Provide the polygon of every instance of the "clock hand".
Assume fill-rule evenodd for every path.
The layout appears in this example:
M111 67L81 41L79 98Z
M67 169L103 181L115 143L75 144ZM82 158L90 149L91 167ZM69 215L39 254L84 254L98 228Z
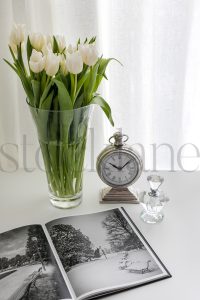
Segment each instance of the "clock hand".
M110 165L119 170L120 170L120 168L111 163L109 163Z
M130 160L124 164L120 169L122 169L132 161Z

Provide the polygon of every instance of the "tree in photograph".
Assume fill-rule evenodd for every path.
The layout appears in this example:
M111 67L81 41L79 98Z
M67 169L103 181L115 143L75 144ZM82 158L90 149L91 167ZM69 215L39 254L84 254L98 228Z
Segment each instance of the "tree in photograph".
M18 255L15 256L15 265L16 267L20 267L23 263L22 256L18 254Z
M100 249L98 248L96 248L94 252L94 258L100 258L101 254L100 256Z
M50 232L50 234L56 249L63 264L66 271L67 271L73 266L79 263L81 263L87 261L92 257L94 256L94 251L92 248L92 244L88 237L84 235L81 231L76 229L71 225L70 225L58 224L60 225L55 225L51 227Z
M3 257L1 258L0 259L0 270L3 270L9 267L9 259L7 257Z
M117 251L136 249L140 249L144 248L144 246L138 237L134 232L131 227L128 223L127 221L118 209L115 209L107 216L103 222L103 227L106 228L108 237L107 239L110 244L112 252L119 252Z
M26 255L21 255L17 254L16 256L9 259L5 257L1 258L0 259L0 270L4 269L8 269L6 268L10 267L16 268L22 266L27 262L27 258Z
M16 256L11 258L9 261L9 266L12 267L19 267L25 264L28 260L26 255L21 255L17 254Z
M42 228L40 225L36 225L32 226L29 226L28 231L28 237L26 247L26 255L30 262L32 260L40 261L39 252L42 258L43 259L48 259L49 255L48 250L49 249L47 240ZM36 240L33 239L36 238Z

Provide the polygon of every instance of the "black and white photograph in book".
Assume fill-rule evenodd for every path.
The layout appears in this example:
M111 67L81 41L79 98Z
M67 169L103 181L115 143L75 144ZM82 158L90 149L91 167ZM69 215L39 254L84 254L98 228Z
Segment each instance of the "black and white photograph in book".
M66 298L71 298L56 262L52 253L41 225L30 225L11 230L4 233L0 234L0 300L17 300L21 299L36 300L56 300Z
M115 209L98 213L58 219L48 223L46 225L61 261L77 297L84 296L89 296L96 292L100 292L129 287L133 287L147 282L156 280L158 278L166 277L166 271L154 254L150 250L150 246L146 245L135 229L129 224L128 220L120 209Z

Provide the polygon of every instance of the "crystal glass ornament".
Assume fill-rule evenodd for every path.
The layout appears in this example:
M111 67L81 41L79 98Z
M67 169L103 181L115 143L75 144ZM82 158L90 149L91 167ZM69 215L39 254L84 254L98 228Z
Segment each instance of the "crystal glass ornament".
M141 214L141 218L144 222L148 223L153 224L160 222L163 220L164 215L162 211L165 205L169 200L169 199L164 193L164 192L159 189L164 180L161 176L156 175L152 175L147 177L150 187L150 192L143 192L139 194L139 199L144 209Z
M161 185L162 184L164 180L161 176L155 175L151 175L147 177L147 181L149 182L151 192L148 194L151 194L151 196L155 196L158 195L159 191L158 190Z

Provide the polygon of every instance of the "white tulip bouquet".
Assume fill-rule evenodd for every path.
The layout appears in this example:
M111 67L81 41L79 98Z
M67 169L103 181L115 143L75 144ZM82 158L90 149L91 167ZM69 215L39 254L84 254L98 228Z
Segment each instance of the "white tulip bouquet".
M25 40L25 26L20 24L15 24L10 35L9 47L13 60L12 64L8 60L4 59L17 74L21 80L24 89L27 95L28 103L35 108L56 110L75 109L91 104L96 104L101 107L112 125L114 125L109 105L97 92L99 86L103 78L107 78L105 72L108 64L113 58L106 59L98 56L95 44L95 38L87 39L81 44L80 38L75 45L67 45L64 36L46 36L40 33L30 33ZM23 49L26 44L27 65L23 57ZM53 100L58 98L58 103Z
M54 198L62 199L67 195L74 196L81 191L82 185L82 172L84 159L86 140L86 136L88 121L88 113L86 108L92 104L96 104L100 106L106 115L112 125L114 125L110 107L97 91L100 84L103 78L107 79L105 72L108 65L112 58L106 59L98 55L95 44L95 38L87 39L82 43L79 39L75 45L67 45L64 36L46 36L40 33L31 33L25 36L25 25L18 24L13 27L10 35L9 48L14 63L4 60L16 73L19 77L25 91L30 109L37 128L41 148L45 165L50 190Z

